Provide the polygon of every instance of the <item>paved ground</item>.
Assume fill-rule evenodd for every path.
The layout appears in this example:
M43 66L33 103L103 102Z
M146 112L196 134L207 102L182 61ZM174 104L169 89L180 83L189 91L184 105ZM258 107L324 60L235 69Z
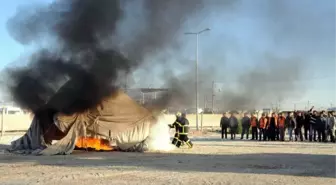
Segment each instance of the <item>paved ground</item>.
M76 151L73 155L63 156L17 156L3 152L5 145L0 146L0 184L78 184L82 185L89 184L142 184L146 185L157 184L240 184L244 185L263 184L272 185L283 184L336 185L335 168L335 153L336 145L329 143L262 142L240 141L221 141L211 136L194 138L195 148L191 149L177 149L170 152L129 153L109 152L88 152Z

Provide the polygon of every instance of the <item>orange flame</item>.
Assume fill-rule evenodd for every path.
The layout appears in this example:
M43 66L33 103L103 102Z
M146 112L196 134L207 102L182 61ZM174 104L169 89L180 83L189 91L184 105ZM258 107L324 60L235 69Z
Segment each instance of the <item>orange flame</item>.
M82 137L78 138L75 145L76 147L81 149L86 148L91 148L97 151L101 150L105 151L109 151L113 150L113 147L109 145L109 141L105 139L101 139L90 137Z

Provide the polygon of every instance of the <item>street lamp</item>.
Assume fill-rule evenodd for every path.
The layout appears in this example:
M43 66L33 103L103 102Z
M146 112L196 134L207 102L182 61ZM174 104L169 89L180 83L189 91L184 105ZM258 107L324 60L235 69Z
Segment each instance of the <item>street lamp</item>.
M195 73L196 81L195 79L196 101L196 129L199 130L198 123L198 104L199 106L198 99L199 94L198 89L198 36L202 33L208 31L210 31L210 28L207 28L200 31L196 32L187 32L184 34L189 35L196 35L196 53L195 70L196 70Z

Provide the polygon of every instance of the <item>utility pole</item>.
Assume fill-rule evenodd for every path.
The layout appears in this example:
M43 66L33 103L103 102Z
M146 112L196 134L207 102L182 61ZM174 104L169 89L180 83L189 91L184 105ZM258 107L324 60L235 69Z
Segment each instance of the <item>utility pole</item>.
M199 100L198 83L198 39L200 34L207 31L211 31L209 30L211 29L207 28L197 32L188 32L184 34L189 35L196 35L196 53L195 70L195 83L196 99L196 128L197 132L199 130L198 121L199 116L198 109L199 105L198 98Z
M128 73L126 73L125 76L125 83L124 87L125 89L124 90L126 94L128 90Z
M215 96L214 91L215 81L213 81L212 84L212 112L214 112L214 98Z

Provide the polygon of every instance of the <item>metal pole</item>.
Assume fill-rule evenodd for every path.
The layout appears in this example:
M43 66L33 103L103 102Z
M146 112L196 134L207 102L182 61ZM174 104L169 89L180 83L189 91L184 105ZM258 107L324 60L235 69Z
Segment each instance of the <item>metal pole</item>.
M207 99L205 94L204 96L204 109L208 108L207 107L207 101L206 103Z
M1 137L5 136L4 135L5 130L4 129L4 108L2 108L2 112L1 123Z
M198 123L198 38L199 34L196 34L196 62L195 67L196 73L195 71L196 79L195 85L196 87L196 128L197 132L199 130Z
M203 111L201 114L201 131L203 131Z
M214 112L214 95L215 97L214 92L214 86L215 82L213 80L212 85L212 112Z
M125 92L127 92L128 86L128 74L126 74L125 87Z
M196 35L196 52L195 71L196 69L195 75L196 77L195 82L196 98L196 130L199 130L198 123L198 115L199 117L198 110L199 105L198 98L199 100L198 83L198 38L199 34L200 34L206 31L210 31L210 28L206 28L206 29L200 31L196 33L194 32L188 32L184 34L195 35Z

